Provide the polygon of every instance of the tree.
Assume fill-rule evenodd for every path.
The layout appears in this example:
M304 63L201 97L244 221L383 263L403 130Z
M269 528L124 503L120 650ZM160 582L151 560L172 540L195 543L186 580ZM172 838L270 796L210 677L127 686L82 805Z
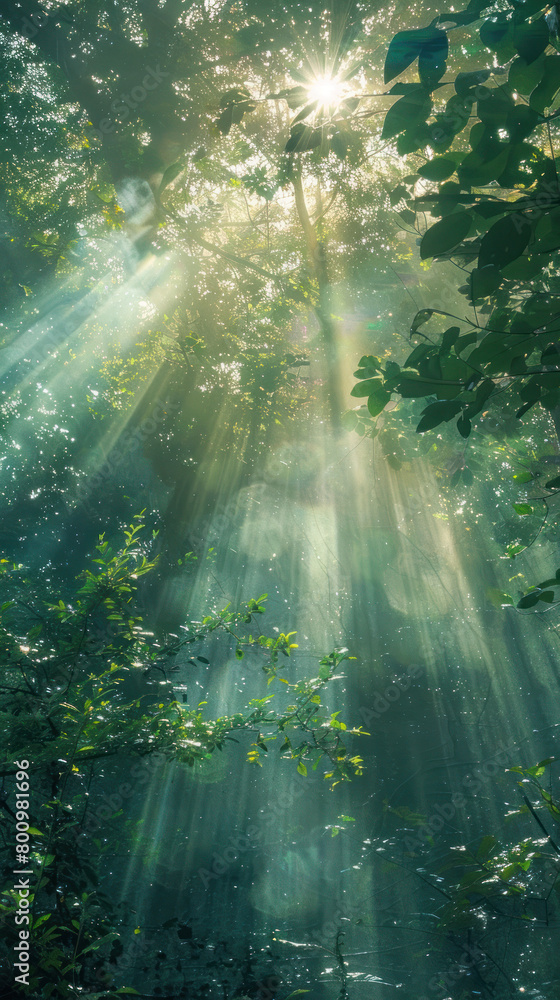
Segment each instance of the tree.
M518 421L537 404L553 419L557 437L560 426L560 380L557 297L559 288L557 219L560 199L556 161L558 112L554 104L560 85L557 11L538 3L512 3L505 8L474 2L461 12L442 11L428 28L399 32L390 43L385 64L385 83L390 83L418 61L418 80L393 84L388 94L400 95L385 116L382 135L395 141L401 156L414 156L415 167L392 192L393 204L407 203L400 213L405 223L418 225L428 212L432 219L419 234L420 258L451 261L461 274L459 292L467 301L471 315L463 317L452 306L457 291L449 281L440 299L415 314L409 337L416 344L401 366L392 359L385 363L374 355L361 358L352 395L367 398L367 410L375 419L396 392L401 398L427 400L416 432L425 433L455 419L459 434L467 440L492 409L514 408ZM547 580L518 606L555 602L556 580ZM545 483L543 501L553 498L560 485L556 476ZM452 85L455 93L444 102L440 91ZM532 512L530 504L517 504L521 517ZM449 51L453 78L445 79ZM531 482L535 477L529 472L521 482Z
M226 608L182 627L182 635L153 634L138 607L137 580L153 571L156 562L145 554L149 547L140 517L125 530L125 542L117 552L101 536L90 566L85 568L74 592L57 599L34 588L22 569L3 562L2 573L13 598L2 604L2 656L6 667L3 678L2 807L17 824L20 868L31 868L38 876L31 895L14 888L13 842L5 837L3 864L3 899L0 905L5 955L20 941L19 927L27 928L33 940L33 961L20 982L50 996L68 996L75 990L107 986L98 996L113 995L111 962L121 953L130 930L101 888L101 874L95 853L105 853L97 832L111 816L120 816L123 804L133 795L133 786L120 785L107 800L95 798L96 778L111 759L134 762L131 773L144 784L166 760L188 768L208 763L213 754L227 752L228 741L245 732L253 737L247 751L247 763L262 766L262 758L280 737L280 755L293 760L300 775L327 762L325 777L332 785L361 773L362 758L345 750L344 739L360 731L347 729L336 713L324 713L320 694L346 658L346 651L336 650L321 659L316 677L308 681L287 679L279 663L297 650L293 632L274 637L246 634L264 610L265 594L236 611ZM252 701L243 712L215 719L207 718L205 703L191 704L189 668L211 662L198 651L220 632L227 636L234 656L241 660L248 649L263 651L262 670L269 686L281 678L294 703L275 713L273 692ZM177 699L175 687L184 677L182 702ZM31 760L32 788L26 778ZM218 644L212 656L224 656Z
M536 437L554 437L555 458L558 453L560 382L557 297L559 288L557 215L560 203L557 167L557 94L560 89L560 56L558 52L558 8L530 2L493 5L474 1L463 11L442 10L429 26L400 32L390 41L385 64L385 82L393 84L387 95L398 97L384 117L383 133L407 160L408 171L390 197L405 226L415 226L422 261L435 260L443 272L442 291L414 316L409 333L412 349L401 364L389 350L384 357L371 354L361 358L352 395L367 402L346 419L376 436L376 420L399 405L390 418L406 426L411 416L404 400L423 408L415 427L421 441L436 441L444 447L454 433L443 426L455 420L459 438L476 458L485 448L486 427L497 417L519 438L528 458ZM401 834L406 830L404 859L393 863L427 877L434 891L434 932L453 941L478 940L485 930L494 945L519 928L517 955L522 954L523 927L534 926L533 947L547 948L545 928L558 900L558 804L552 774L554 760L549 758L532 767L516 766L523 804L508 813L508 819L519 816L526 820L518 843L501 843L492 832L437 859L426 818L408 808L387 806ZM467 996L467 976L477 977L477 991L509 995L523 972L521 960L497 961L486 946L476 954L464 952L458 963L429 984L453 996ZM539 485L536 461L514 475L515 485L535 492L546 507L560 486L560 476ZM548 608L557 601L560 574L536 586L517 603L520 610ZM466 487L473 479L466 460L451 476ZM533 513L533 505L524 497L513 506L521 519ZM496 605L513 603L506 593L494 592ZM511 544L506 553L513 558L526 547ZM440 93L452 85L455 93L445 101ZM418 59L418 78L411 79L411 68ZM499 467L492 475L494 484L501 486ZM448 816L454 815L455 804L448 804ZM392 82L406 72L405 82Z

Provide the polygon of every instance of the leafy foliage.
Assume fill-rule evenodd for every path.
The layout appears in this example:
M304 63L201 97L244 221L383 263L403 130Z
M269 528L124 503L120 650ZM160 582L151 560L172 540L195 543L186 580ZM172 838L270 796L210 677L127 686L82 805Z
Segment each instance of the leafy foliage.
M554 417L559 403L560 374L556 363L558 331L556 300L558 242L554 233L560 198L555 158L556 124L555 96L560 80L556 32L542 12L547 8L525 2L497 10L480 5L472 2L464 11L441 14L432 28L397 33L388 49L385 74L387 82L405 71L419 55L419 84L402 84L406 92L387 113L384 127L386 136L397 136L397 151L408 154L424 149L427 157L401 184L414 218L425 212L439 220L428 223L420 241L421 258L452 259L464 273L462 292L472 308L473 318L457 316L441 307L419 311L412 324L409 337L420 342L397 372L393 363L361 386L360 395L368 395L370 412L380 412L384 392L410 398L434 395L439 402L429 405L417 429L422 433L456 417L459 434L467 439L483 413L505 394L516 397L518 419L538 403ZM478 59L478 68L446 77L447 38L474 24L472 43ZM456 93L442 107L439 89L453 85ZM434 319L440 317L453 324L441 333ZM488 49L496 53L497 65L488 66ZM422 59L433 62L429 72L422 68ZM431 319L429 334L423 327Z
M6 807L9 813L22 746L26 748L33 772L30 813L38 825L29 829L31 844L29 863L40 876L29 903L36 957L29 984L35 993L64 997L73 989L93 989L121 938L121 918L101 889L94 861L97 824L90 824L88 787L110 758L142 761L165 760L190 768L204 763L242 732L255 736L246 759L259 765L270 744L282 736L281 755L293 763L302 776L326 762L325 779L335 784L363 771L361 758L346 749L344 738L360 734L323 708L321 694L347 657L346 651L334 651L320 661L316 678L290 681L279 664L297 649L293 633L246 635L245 628L264 612L265 594L234 611L227 608L183 627L180 637L149 632L136 606L137 580L154 570L155 561L142 553L142 515L124 531L124 546L115 552L101 536L90 566L82 572L75 594L68 600L32 596L22 568L2 562L5 585L14 595L2 605L2 652L6 665L2 718L2 770ZM204 701L192 707L176 700L172 678L178 654L191 656L186 665L211 662L196 650L218 632L228 636L238 658L247 650L261 650L267 684L282 681L291 704L273 710L274 694L252 700L244 711L212 719L207 716ZM17 929L13 920L20 901L13 884L11 845L6 845L1 913L7 928L2 947L10 951Z

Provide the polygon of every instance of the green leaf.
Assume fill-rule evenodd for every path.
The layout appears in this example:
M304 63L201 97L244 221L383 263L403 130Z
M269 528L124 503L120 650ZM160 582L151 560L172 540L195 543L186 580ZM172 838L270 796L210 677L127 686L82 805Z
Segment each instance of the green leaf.
M331 149L340 160L344 160L347 156L351 135L350 133L337 130L333 135L330 141Z
M480 121L487 126L491 133L496 129L504 126L508 114L514 107L513 97L505 90L492 90L481 86L477 91L477 110ZM490 158L494 158L494 153ZM480 151L477 146L477 151Z
M423 42L419 56L418 70L421 82L428 88L435 87L445 72L448 52L448 38L446 32L434 27L433 29L425 29L427 36Z
M319 101L313 101L305 106L297 115L293 120L292 125L294 125L308 117L317 107Z
M385 407L391 398L391 393L382 386L381 383L377 383L368 396L367 405L369 413L373 417L377 416Z
M501 591L497 588L488 588L486 592L487 597L493 606L500 609L505 606L509 606L513 604L511 596Z
M410 331L411 338L415 334L419 327L429 320L436 311L433 309L422 309L417 312L413 320Z
M457 428L461 436L465 439L469 437L472 429L472 425L470 420L467 416L463 414L457 421Z
M546 482L545 487L548 489L556 489L560 488L560 476L558 476Z
M403 398L420 398L431 395L437 394L442 388L441 381L416 376L411 374L400 379L398 386L398 391Z
M548 26L544 17L540 17L535 21L528 23L515 24L513 35L513 43L516 50L528 65L532 63L544 52L550 41L550 34Z
M497 845L499 843L493 835L486 835L481 841L477 850L476 856L477 860L486 860Z
M517 608L522 609L528 609L533 607L539 602L540 598L541 591L538 589L530 592L522 598L521 598L517 605Z
M482 43L488 48L495 50L502 44L509 29L509 24L506 16L502 14L494 18L485 20L482 25L479 32Z
M458 164L452 159L442 156L440 157L435 157L424 164L418 169L418 175L429 180L436 181L443 181L453 174Z
M407 95L396 101L386 114L383 126L381 138L386 139L391 138L406 130L412 130L421 122L425 122L431 111L431 101L427 91L419 87L412 93Z
M560 88L560 55L551 55L544 58L544 71L541 81L531 94L529 102L530 108L538 112L544 113L545 109L552 104L557 93Z
M285 147L285 152L307 152L321 145L324 131L320 128L316 129L302 123L300 123L291 128L290 136Z
M385 61L384 74L384 82L387 83L406 70L419 55L422 45L422 31L411 30L398 32L391 40Z
M469 280L469 284L470 298L475 301L488 296L494 293L502 283L502 276L500 270L495 265L491 264L481 268L475 268L471 273Z
M512 505L517 514L521 516L526 516L531 514L534 512L534 508L530 504L526 503L513 503Z
M499 269L522 255L529 242L532 232L532 226L523 219L516 215L515 217L507 216L497 221L485 235L482 239L479 252L478 264L479 270L492 264Z
M418 434L434 428L443 422L448 421L460 411L463 405L457 400L447 400L430 404L425 409L416 430Z
M166 169L163 175L159 188L160 195L166 187L179 175L184 168L184 164L180 161L178 161Z
M479 86L485 83L491 75L492 70L477 70L479 71L462 72L458 73L454 83L456 92L459 97L463 97L468 96L472 88Z
M377 376L376 378L372 378L361 381L354 386L353 387L350 393L353 397L360 398L367 396L371 393L374 393L379 386L381 386L381 381Z
M230 91L221 99L220 106L224 108L216 124L218 128L223 134L227 135L231 129L233 124L239 124L246 113L253 110L256 106L255 102L249 99L249 94L245 91L235 90L237 91ZM232 98L227 95L234 95Z
M529 95L541 81L544 71L544 59L539 58L529 63L519 55L513 62L510 68L508 76L508 83L512 90L516 91L524 95Z
M458 168L458 174L463 185L469 187L482 186L499 177L506 168L509 157L509 147L504 146L496 152L490 143L481 149L480 145L471 153L466 156Z
M472 224L472 219L469 213L460 211L443 218L428 229L422 238L420 246L420 255L423 260L431 257L440 255L453 249L467 236Z
M307 776L307 768L305 764L300 760L300 761L297 767L297 772L303 776Z

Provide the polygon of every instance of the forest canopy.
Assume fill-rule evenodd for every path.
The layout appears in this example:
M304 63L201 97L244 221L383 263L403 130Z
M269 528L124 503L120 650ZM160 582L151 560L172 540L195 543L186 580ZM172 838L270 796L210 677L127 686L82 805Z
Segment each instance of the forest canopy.
M559 847L552 684L560 581L556 550L560 412L558 123L560 114L559 8L534 0L473 0L459 11L446 4L235 0L3 0L0 16L3 130L0 157L2 434L2 783L5 958L28 947L17 917L28 916L32 958L18 983L37 997L173 996L235 1000L289 1000L311 981L325 998L375 984L433 995L507 997L533 990L557 917ZM19 822L35 882L28 898L13 885L12 827ZM351 960L380 953L383 962L351 972ZM541 995L552 1000L560 974L555 965ZM238 823L231 847L219 840L228 823Z

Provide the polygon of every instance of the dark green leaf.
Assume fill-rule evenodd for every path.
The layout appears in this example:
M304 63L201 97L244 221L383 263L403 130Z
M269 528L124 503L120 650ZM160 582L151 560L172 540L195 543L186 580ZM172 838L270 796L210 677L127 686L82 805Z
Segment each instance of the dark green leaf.
M513 38L514 47L527 64L531 64L543 53L550 41L550 34L549 29L544 17L538 19L530 23L515 24Z
M492 155L496 147L490 143L484 144L480 143L472 153L467 154L457 170L461 183L465 186L482 186L499 177L507 166L509 155L509 147L504 145L498 148L496 155Z
M382 411L389 401L391 397L391 393L378 383L368 397L367 404L371 416L375 417Z
M422 238L420 249L420 257L424 259L442 254L452 249L466 237L472 225L472 219L469 213L463 211L459 211L444 218L428 229Z
M513 100L510 94L504 89L497 89L491 90L485 87L479 87L477 90L477 111L480 121L490 129L494 130L504 126L508 114L514 106Z
M441 355L448 353L455 345L460 335L460 327L454 326L445 331L442 337L442 340L440 352Z
M400 379L397 388L399 393L405 398L421 398L427 396L436 394L441 388L441 382L437 380L435 381L418 376L408 375Z
M309 116L317 107L319 101L313 101L305 106L297 115L292 122L292 126L303 120Z
M522 598L520 600L516 606L520 609L527 609L533 607L538 603L540 599L541 591L538 589L530 592Z
M360 382L353 387L350 394L354 397L360 398L368 396L374 393L378 387L382 384L380 378L371 378Z
M431 89L437 84L445 72L448 52L448 40L447 35L444 31L434 28L428 38L423 42L419 56L419 74L421 82L427 87Z
M160 193L178 176L183 169L183 165L181 161L178 161L166 169L163 175L159 188Z
M495 292L502 282L502 278L500 270L494 265L487 265L486 267L473 269L470 276L469 283L470 298L474 301L489 296Z
M410 331L410 336L414 335L420 326L427 322L431 318L435 311L436 310L430 309L422 309L417 312L412 323Z
M457 428L459 432L463 438L468 438L471 432L472 427L471 422L464 414L457 420Z
M398 32L393 38L390 43L386 58L384 70L384 82L387 83L403 72L416 59L420 52L422 44L422 32L413 30Z
M414 92L407 95L396 101L386 114L383 126L381 139L391 138L406 130L411 132L420 122L425 122L430 113L431 107L431 101L427 92L421 88L416 88Z
M489 835L482 838L476 854L477 860L486 860L498 844L498 842L494 836Z
M491 74L492 70L480 70L472 72L459 72L455 80L455 90L460 97L464 97L473 88L483 84L487 81Z
M523 95L529 95L541 81L544 71L544 59L540 58L529 63L519 55L513 62L510 68L508 76L508 83L511 88Z
M306 152L318 147L322 141L322 129L316 129L301 123L292 127L289 138L285 147L285 152Z
M487 47L493 50L497 49L503 41L508 31L508 23L507 18L503 15L499 15L498 17L486 20L482 25L479 32L482 43Z
M425 360L427 356L431 356L434 350L433 346L422 343L416 346L406 360L404 366L405 368L414 367L418 367L418 362Z
M529 103L531 108L538 112L543 112L552 104L557 93L560 88L560 55L552 55L544 57L544 72L541 81L531 94Z
M416 429L417 433L421 433L434 428L443 422L449 421L454 416L458 413L461 408L462 404L455 400L447 400L434 403L425 408L421 419Z
M457 164L454 160L443 157L437 157L428 161L418 169L418 175L429 180L436 181L442 181L448 178L456 169Z
M520 215L507 216L497 221L483 238L481 242L478 261L479 268L483 268L489 265L494 265L499 268L511 262L522 255L529 242L532 231L531 225Z

